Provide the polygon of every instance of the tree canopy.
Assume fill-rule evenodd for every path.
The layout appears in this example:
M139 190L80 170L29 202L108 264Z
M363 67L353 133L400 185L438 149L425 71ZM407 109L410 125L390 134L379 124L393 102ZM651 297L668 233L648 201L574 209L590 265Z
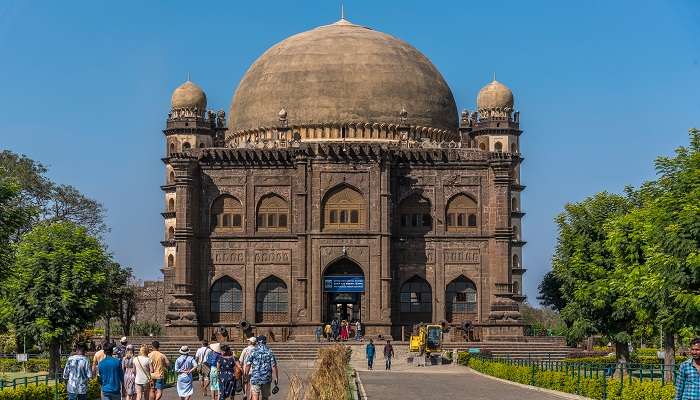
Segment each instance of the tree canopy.
M104 311L107 284L106 267L109 259L99 241L88 234L85 229L69 222L40 223L24 236L18 246L15 263L8 280L8 288L12 301L13 321L18 335L24 335L49 346L51 350L52 368L56 367L59 346L69 341L79 332L93 324Z

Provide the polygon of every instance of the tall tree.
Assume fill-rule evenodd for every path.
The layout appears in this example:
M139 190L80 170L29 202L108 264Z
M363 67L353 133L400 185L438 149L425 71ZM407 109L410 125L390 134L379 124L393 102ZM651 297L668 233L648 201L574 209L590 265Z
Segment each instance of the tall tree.
M539 295L537 298L541 305L552 308L557 311L561 311L565 306L566 302L561 292L562 282L553 271L547 272L538 286Z
M5 280L8 276L9 270L14 262L15 256L16 244L13 240L19 229L27 223L31 217L32 213L32 208L27 208L21 207L20 197L20 186L16 183L6 178L0 177L0 331L5 331L8 326L8 318L11 314L12 309L10 303L7 301Z
M562 283L560 291L566 304L560 313L568 326L568 340L576 341L594 333L603 334L615 343L618 361L625 364L629 359L628 341L634 328L636 313L624 307L624 293L615 283L615 267L610 250L606 247L607 233L603 225L612 218L626 213L630 207L630 200L624 196L602 192L579 203L566 204L565 211L556 218L559 230L559 236L553 259L553 272Z
M47 167L23 155L19 155L8 150L0 151L0 177L11 178L20 185L20 203L23 208L37 210L38 212L18 230L14 239L18 239L20 234L30 230L33 225L41 221L69 221L86 228L91 235L99 237L107 231L107 227L104 221L105 215L105 209L101 204L85 196L72 186L56 184L46 177Z
M136 295L135 286L136 284L132 269L128 267L124 267L113 261L109 266L107 275L108 283L107 296L109 301L105 316L107 321L116 316L120 322L124 336L128 336L131 332L131 327L133 323L136 312ZM110 333L106 332L106 340ZM106 330L110 327L107 323Z
M13 298L14 314L13 319L18 335L25 335L49 347L50 351L50 371L54 372L58 370L60 358L59 352L61 345L69 342L77 333L91 325L103 313L106 302L106 269L108 257L97 239L87 234L86 229L69 222L55 222L48 224L39 224L23 237L19 244L15 263L9 279L9 289Z
M700 130L690 129L690 146L677 149L674 157L659 157L655 163L659 179L643 185L636 195L638 206L626 215L615 218L609 225L608 246L613 254L618 268L622 286L626 288L631 307L635 309L639 319L661 327L664 339L665 364L675 364L675 348L674 337L683 327L700 327ZM671 381L670 371L665 378Z

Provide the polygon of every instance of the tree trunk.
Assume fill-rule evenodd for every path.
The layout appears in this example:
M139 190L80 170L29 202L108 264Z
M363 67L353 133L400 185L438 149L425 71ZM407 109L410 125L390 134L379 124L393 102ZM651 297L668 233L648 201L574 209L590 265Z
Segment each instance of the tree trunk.
M664 349L664 381L671 383L673 382L673 372L675 364L675 343L674 332L669 329L665 329L664 332L663 351Z
M105 327L104 342L110 343L110 323L111 317L109 316L108 315L105 319Z
M619 342L614 342L615 345L616 357L618 365L618 372L616 373L621 380L624 376L625 371L626 372L627 365L630 359L630 356L628 343L624 342L623 343Z
M56 341L52 341L49 346L49 377L56 377L60 370L60 342Z

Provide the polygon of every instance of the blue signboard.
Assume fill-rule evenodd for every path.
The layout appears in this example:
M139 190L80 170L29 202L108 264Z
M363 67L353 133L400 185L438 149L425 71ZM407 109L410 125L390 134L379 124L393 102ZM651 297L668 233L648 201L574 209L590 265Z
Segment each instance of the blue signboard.
M324 292L360 292L364 292L364 276L340 275L342 276L328 276L324 277Z

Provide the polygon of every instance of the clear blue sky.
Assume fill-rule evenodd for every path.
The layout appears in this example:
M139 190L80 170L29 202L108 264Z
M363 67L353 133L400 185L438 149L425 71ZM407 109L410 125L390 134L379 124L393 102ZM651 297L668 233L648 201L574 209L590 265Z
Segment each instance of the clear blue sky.
M567 202L579 200L601 190L620 192L626 184L636 185L654 176L653 159L687 142L687 128L700 125L700 2L695 0L661 1L395 1L345 0L347 19L402 38L426 54L443 74L454 93L459 108L473 109L477 92L496 70L499 79L513 89L524 132L521 140L525 161L522 171L525 240L525 291L534 303L538 283L549 267L557 232L553 220ZM23 153L50 166L51 179L75 186L108 208L109 248L120 263L133 266L141 279L159 278L163 251L159 243L163 235L162 221L163 133L171 91L186 79L187 73L207 91L210 107L228 110L234 89L248 66L271 45L295 33L339 19L339 1L230 1L208 2L178 1L33 1L3 0L0 4L0 147Z

